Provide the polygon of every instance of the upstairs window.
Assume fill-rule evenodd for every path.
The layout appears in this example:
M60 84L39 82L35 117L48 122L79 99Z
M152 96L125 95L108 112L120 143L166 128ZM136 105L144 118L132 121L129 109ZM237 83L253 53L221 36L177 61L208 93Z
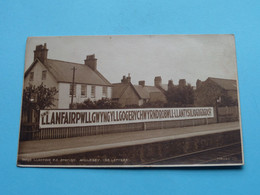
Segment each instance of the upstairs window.
M102 91L103 97L107 97L107 86L103 86Z
M45 69L43 72L42 70L42 80L46 80L47 72Z
M96 90L95 86L91 86L91 97L94 98L95 96Z
M34 72L30 72L29 77L29 81L33 81L34 79Z
M70 95L74 94L72 95L75 96L76 94L76 84L74 84L74 88L72 84L70 84Z
M81 94L82 96L86 96L87 92L86 94L86 85L82 84L81 87Z

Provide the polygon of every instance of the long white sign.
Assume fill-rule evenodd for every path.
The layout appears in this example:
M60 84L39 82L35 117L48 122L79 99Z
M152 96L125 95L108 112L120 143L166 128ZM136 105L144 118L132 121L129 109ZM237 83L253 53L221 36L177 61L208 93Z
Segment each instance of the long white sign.
M39 127L42 128L75 127L92 126L119 124L130 123L148 122L157 121L182 120L191 119L210 118L214 117L213 107L192 107L188 108L162 108L128 109L107 109L101 110L97 109L87 110L40 110L40 116Z

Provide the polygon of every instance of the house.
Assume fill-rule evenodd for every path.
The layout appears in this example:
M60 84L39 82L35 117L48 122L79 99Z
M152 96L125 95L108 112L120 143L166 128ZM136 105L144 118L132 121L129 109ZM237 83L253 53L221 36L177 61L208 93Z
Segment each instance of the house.
M131 78L129 73L128 77L124 76L123 77L121 81L121 83L116 83L112 84L113 88L112 93L112 100L116 102L117 102L123 106L137 105L140 106L149 100L149 94L145 91L143 91L140 87L136 86L134 86L131 82Z
M166 103L167 101L165 93L168 89L168 86L161 83L162 80L160 76L156 77L155 76L154 82L154 86L149 86L145 85L145 81L139 81L139 86L140 84L143 88L143 90L147 91L147 92L149 95L149 102L151 103L155 102L159 102Z
M215 78L209 77L208 79L203 82L199 80L198 79L196 83L195 98L195 105L200 106L215 106L217 102L221 105L226 106L230 106L237 105L238 98L237 89L237 81L235 80L227 79Z
M47 87L54 87L58 90L58 94L56 96L55 106L52 108L65 109L69 109L72 97L73 95L73 103L80 103L87 99L98 100L104 98L111 98L112 92L112 88L111 84L97 69L97 60L94 55L88 55L85 60L83 65L81 64L52 59L47 58L48 51L46 43L43 45L37 45L34 54L34 61L25 73L24 78L24 88L30 85L38 86L42 84ZM75 74L73 75L73 69L75 66ZM73 83L73 77L74 75L74 86Z
M139 85L133 85L131 82L131 78L129 73L128 77L124 76L123 77L121 81L121 83L114 83L113 85L112 96L112 100L117 102L123 106L131 106L136 105L141 106L146 103L150 103L160 101L164 103L166 103L166 98L164 94L160 89L155 86L147 86L145 85L145 81L139 81Z

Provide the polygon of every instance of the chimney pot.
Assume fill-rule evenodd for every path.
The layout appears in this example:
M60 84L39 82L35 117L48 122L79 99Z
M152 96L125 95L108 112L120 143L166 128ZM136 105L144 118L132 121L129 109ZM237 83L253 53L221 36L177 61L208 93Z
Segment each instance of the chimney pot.
M131 82L131 78L130 73L128 73L127 82L130 83Z
M126 83L124 84L129 83L131 82L131 77L129 75L128 73L128 77L125 76L125 74L121 80L121 83Z

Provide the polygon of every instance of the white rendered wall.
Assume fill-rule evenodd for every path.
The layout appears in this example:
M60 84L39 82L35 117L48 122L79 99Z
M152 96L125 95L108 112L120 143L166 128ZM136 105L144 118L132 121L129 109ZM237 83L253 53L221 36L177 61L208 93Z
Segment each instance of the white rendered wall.
M55 87L58 91L58 85L55 79L52 75L46 68L44 65L39 62L36 62L36 63L24 79L24 89L30 85L36 86L36 87L42 84L46 87L48 88ZM58 104L58 100L57 100L59 95L57 93L55 96L56 101L55 99L54 103L53 101L54 105L52 108L57 108ZM46 79L44 80L42 80L42 73L43 71L47 71L46 75ZM34 75L33 80L30 80L30 74L32 71Z
M86 95L81 95L81 84L76 84L76 89L75 87L76 92L76 96L73 97L73 103L81 103L88 99L95 101L96 101L106 97L104 96L103 95L103 87L101 86L95 86L95 97L91 97L91 85L86 85ZM59 83L59 101L58 108L61 109L68 109L71 102L70 87L70 83ZM111 99L112 91L111 87L108 87L107 92L107 98Z

